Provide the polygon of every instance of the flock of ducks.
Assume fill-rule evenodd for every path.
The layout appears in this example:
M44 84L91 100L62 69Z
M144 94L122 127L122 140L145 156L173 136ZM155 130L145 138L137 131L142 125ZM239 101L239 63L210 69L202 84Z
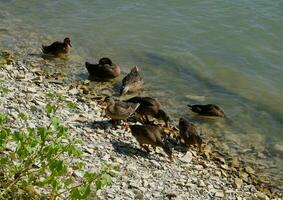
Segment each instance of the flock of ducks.
M144 97L136 96L125 101L121 101L108 96L104 100L107 104L105 111L106 116L110 118L113 123L122 120L126 120L136 113L140 120L142 125L130 125L129 127L133 135L143 149L149 152L150 150L148 144L154 148L161 147L171 160L172 158L172 151L169 147L169 142L161 138L164 133L164 127L154 124L154 122L150 121L149 117L163 121L166 127L169 127L169 123L171 122L170 118L162 108L160 103L157 99L150 97ZM119 76L121 72L120 66L112 62L110 58L102 57L97 64L92 64L88 62L84 63L91 79L102 81L109 81ZM196 126L185 118L181 117L179 120L179 131L180 137L187 147L196 144L201 152L202 139ZM142 89L144 81L139 71L139 67L133 67L129 73L123 78L120 92L120 96L130 93L134 93ZM203 116L209 116L224 117L225 115L223 109L217 105L213 104L207 104L205 105L187 105L191 110L191 111ZM68 53L72 46L71 43L70 38L65 38L63 42L55 42L48 46L42 46L42 52L45 54L50 54L56 56Z

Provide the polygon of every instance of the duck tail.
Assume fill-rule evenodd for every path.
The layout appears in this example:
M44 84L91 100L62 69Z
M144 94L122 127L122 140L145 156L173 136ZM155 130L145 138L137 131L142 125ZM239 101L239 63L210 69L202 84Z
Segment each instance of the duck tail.
M194 107L192 105L188 104L187 106L191 108Z
M45 47L43 44L41 49L43 53L47 53L46 45Z
M127 86L126 87L122 87L120 91L120 96L121 96L127 93L129 89Z

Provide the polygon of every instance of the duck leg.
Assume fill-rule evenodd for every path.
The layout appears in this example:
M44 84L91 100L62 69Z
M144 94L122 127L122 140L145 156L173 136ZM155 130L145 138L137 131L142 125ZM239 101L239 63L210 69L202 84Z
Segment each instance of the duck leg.
M143 144L143 145L140 146L145 150L146 150L147 153L150 153L150 151L149 147Z

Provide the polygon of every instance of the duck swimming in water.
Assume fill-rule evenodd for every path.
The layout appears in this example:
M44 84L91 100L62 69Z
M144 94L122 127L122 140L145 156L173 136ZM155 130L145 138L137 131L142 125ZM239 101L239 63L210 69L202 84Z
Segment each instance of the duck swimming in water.
M135 67L131 69L130 73L125 76L122 81L122 87L120 91L120 96L125 94L129 92L135 92L141 89L143 85L144 81L139 72L139 70L137 66L135 66Z
M191 111L192 111L199 114L199 115L208 116L213 116L224 117L225 115L224 111L220 106L213 104L207 104L205 105L188 105L186 106L190 107Z
M98 64L91 64L88 62L85 63L85 65L89 73L91 80L92 78L94 79L104 81L110 80L115 78L119 76L120 74L120 69L119 65L113 63L110 58L104 57L100 59Z
M61 42L57 41L48 46L46 46L42 45L42 52L45 54L51 54L55 56L57 56L61 54L67 54L72 46L71 43L70 38L66 37L68 38L65 38L63 42Z

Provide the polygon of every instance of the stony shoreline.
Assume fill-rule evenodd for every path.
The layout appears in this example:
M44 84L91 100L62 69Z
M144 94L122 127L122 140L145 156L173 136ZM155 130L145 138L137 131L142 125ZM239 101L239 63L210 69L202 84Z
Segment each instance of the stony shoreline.
M282 194L277 191L271 191L267 188L256 178L255 171L249 167L240 167L236 160L229 165L222 156L215 156L214 151L208 145L203 154L192 148L185 152L174 150L174 159L171 163L161 149L148 155L142 151L129 131L120 127L112 128L104 115L103 106L99 104L99 97L87 89L89 83L67 84L59 80L52 80L53 77L42 72L42 69L26 65L21 61L16 61L11 63L0 66L0 87L9 89L6 95L0 94L0 112L6 113L14 121L12 129L25 126L21 121L17 120L19 113L27 113L30 119L28 127L43 125L49 122L43 111L47 101L45 97L47 93L60 93L71 101L76 102L78 109L74 110L69 110L63 107L57 111L57 115L68 128L71 136L84 140L81 147L85 154L84 162L88 169L98 168L102 162L112 163L121 167L118 176L113 177L113 183L108 187L98 191L98 196L102 199L220 199L282 199ZM258 185L253 181L258 180Z

